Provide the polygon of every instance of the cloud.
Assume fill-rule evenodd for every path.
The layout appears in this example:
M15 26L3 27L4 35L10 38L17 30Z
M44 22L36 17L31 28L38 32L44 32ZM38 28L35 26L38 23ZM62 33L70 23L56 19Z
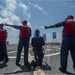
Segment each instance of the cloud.
M20 9L21 7L23 11L27 11L28 10L28 6L27 6L24 4L20 2L19 5Z
M33 6L33 7L38 9L38 10L42 12L46 15L47 15L47 12L42 8L44 7L42 7L37 4L32 4L30 1L29 4Z
M5 22L12 23L13 25L14 21L15 21L19 22L20 20L20 18L14 14L17 6L16 1L17 0L6 0L6 7L2 9L1 13L0 11L1 16L5 17L1 19L5 20Z
M28 26L32 27L31 28L32 29L34 28L30 25L32 24L29 22L28 22Z
M4 21L1 17L0 19L0 23L4 23Z
M25 4L21 2L20 1L18 6L24 15L29 19L29 17L30 15L31 17L30 12L28 12L29 8L30 7Z
M16 0L6 0L7 11L8 10L14 12L16 8L17 2L16 4Z
M9 11L4 9L1 13L1 15L5 18L3 20L6 22L11 23L12 23L12 24L16 22L19 23L20 22L20 18L14 14L12 13L14 12L7 12Z
M41 8L38 4L35 4L34 7L43 12L43 13L47 15L47 13L43 10L42 6Z

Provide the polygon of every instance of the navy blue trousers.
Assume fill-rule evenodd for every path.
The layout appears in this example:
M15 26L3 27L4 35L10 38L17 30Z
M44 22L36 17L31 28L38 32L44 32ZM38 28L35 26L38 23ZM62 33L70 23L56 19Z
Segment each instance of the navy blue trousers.
M44 49L40 48L35 51L33 50L36 63L37 66L41 66L42 65L43 55L43 50ZM33 47L33 49L34 49L34 48Z
M0 61L3 60L8 61L8 57L7 52L6 42L0 41Z
M17 52L16 64L18 64L20 62L21 52L24 46L24 65L27 65L28 63L28 55L29 43L29 39L27 39L23 38L25 39L21 38L20 37L18 45Z
M68 54L70 50L72 61L73 59L73 67L75 70L75 36L63 36L62 44L61 48L60 59L60 68L65 71L66 71L67 67L68 55Z

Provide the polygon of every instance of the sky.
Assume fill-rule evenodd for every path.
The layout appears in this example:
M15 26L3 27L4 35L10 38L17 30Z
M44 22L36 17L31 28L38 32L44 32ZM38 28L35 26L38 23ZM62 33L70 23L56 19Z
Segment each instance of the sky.
M35 29L39 29L40 31L40 35L43 36L41 35L46 34L47 40L45 41L49 42L52 42L52 38L53 40L52 36L53 32L56 32L56 36L57 42L61 42L62 40L62 31L63 27L56 28L46 29L45 31L44 26L45 25L52 25L65 20L65 18L69 15L73 15L75 18L75 0L0 0L0 23L5 23L5 22L9 24L16 25L21 25L21 23L23 20L27 20L28 21L28 25L31 27L32 31L32 35L31 39L33 36L33 32L34 34ZM19 30L9 27L5 26L4 27L7 31L8 32L8 36L7 41L9 41L9 43L14 44L16 43L17 45L19 38L18 39L19 34Z

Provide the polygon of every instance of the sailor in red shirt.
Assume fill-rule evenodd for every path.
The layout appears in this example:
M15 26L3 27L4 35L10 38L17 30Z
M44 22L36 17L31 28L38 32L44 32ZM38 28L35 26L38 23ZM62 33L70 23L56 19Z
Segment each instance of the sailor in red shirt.
M22 25L23 26L19 26L6 24L4 25L9 26L20 30L19 39L18 47L17 52L16 65L18 66L20 61L21 53L21 52L24 46L24 65L26 65L27 67L28 63L28 52L29 46L29 42L31 35L31 28L27 25L27 21L25 19L22 23L21 21Z
M59 22L56 24L54 24L50 26L45 26L45 29L50 28L55 28L63 26L62 37L63 35L61 48L60 57L60 68L59 69L60 71L65 73L67 69L67 65L68 55L69 51L70 51L73 62L73 67L75 71L75 25L74 16L70 15L64 20L65 21Z
M8 62L8 60L7 49L6 45L7 33L7 31L3 28L4 24L0 24L0 61L1 61L5 60L3 61Z

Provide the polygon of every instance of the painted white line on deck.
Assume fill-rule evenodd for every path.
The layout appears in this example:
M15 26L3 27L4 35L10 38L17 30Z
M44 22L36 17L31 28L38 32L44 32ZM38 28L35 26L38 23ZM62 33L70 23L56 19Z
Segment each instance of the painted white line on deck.
M56 53L44 55L44 57L54 56L60 54L60 52L58 52Z
M16 52L18 51L12 51L8 52L8 54L11 54ZM29 48L30 51L32 48Z
M12 52L8 52L8 54L14 53L18 51L10 51Z
M56 53L44 55L44 57L46 57L58 55L61 53L59 52ZM30 60L35 56L30 56L30 53L29 52L29 57L30 57L29 60ZM7 56L10 58L16 58L16 56ZM24 56L21 56L21 58L24 58ZM24 54L23 52L22 55Z

